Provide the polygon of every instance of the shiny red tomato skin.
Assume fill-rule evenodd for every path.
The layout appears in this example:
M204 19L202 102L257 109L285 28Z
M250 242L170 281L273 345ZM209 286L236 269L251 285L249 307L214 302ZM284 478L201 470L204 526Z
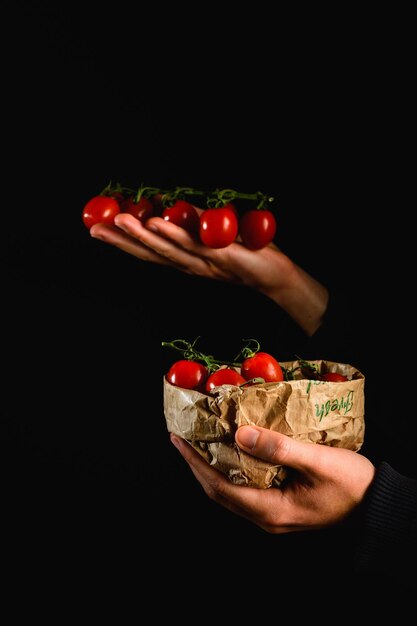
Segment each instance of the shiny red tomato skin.
M120 205L118 201L112 197L99 195L91 198L84 207L82 213L82 219L86 227L89 229L94 225L98 223L109 225L113 225L115 216L120 213Z
M200 223L200 218L194 206L186 201L179 199L171 206L164 209L162 213L162 218L167 221L169 221L186 230L191 233L198 234Z
M335 372L328 372L320 375L320 380L330 382L344 382L348 380L349 379L345 376L339 373Z
M200 224L199 233L202 243L208 247L213 248L222 248L226 247L235 241L238 233L238 219L234 210L226 205L221 208L212 208L204 210L200 216Z
M257 352L255 355L246 359L242 362L241 371L243 377L247 380L258 377L262 378L267 382L280 382L284 380L284 376L283 371L278 361L274 357L267 353L263 352Z
M182 359L173 363L166 375L166 379L173 385L187 389L197 389L201 387L207 378L208 374L207 368L203 365L195 361Z
M246 383L246 379L234 369L230 368L222 368L212 373L207 379L205 385L205 389L206 393L211 393L215 387L223 384L240 385Z
M256 209L252 209L243 214L239 223L239 233L243 243L248 249L257 250L267 246L274 239L276 232L276 220L272 212L268 210Z
M235 204L231 203L227 203L227 204L223 206L223 208L227 208L232 210L235 214L238 219L239 217L239 212Z
M134 216L135 218L144 223L154 214L154 208L152 202L148 199L144 197L140 198L139 202L135 203L134 197L128 197L121 205L121 213L128 213Z
M162 194L160 193L154 195L150 198L153 206L153 212L154 216L162 216L162 215L164 208L162 200Z
M108 192L110 193L106 194L115 199L119 202L120 206L125 200L125 196L120 192L116 191L112 192Z

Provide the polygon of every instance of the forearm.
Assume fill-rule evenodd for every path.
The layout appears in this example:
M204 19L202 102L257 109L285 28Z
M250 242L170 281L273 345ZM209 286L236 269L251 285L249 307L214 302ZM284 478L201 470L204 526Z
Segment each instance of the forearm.
M270 298L291 316L294 320L309 336L313 335L320 326L327 307L329 296L327 289L315 279L299 267L290 261L288 264L286 285L272 286L261 290L264 294Z
M328 293L325 287L295 264L275 246L271 245L255 252L238 243L234 243L224 249L212 249L195 240L186 230L158 217L150 218L146 223L146 227L130 215L121 214L115 217L116 228L112 228L101 225L94 225L90 231L91 236L101 239L140 259L174 267L195 275L242 284L255 289L267 296L284 310L308 335L312 335L320 325L327 306Z

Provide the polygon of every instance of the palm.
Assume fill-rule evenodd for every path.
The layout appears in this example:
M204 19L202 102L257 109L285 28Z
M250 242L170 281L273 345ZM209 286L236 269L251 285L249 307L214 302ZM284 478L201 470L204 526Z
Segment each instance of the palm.
M224 249L213 249L206 247L184 230L158 217L149 219L146 226L128 214L117 216L117 228L107 227L101 224L93 227L91 234L99 237L140 259L174 267L185 272L214 279L244 284L262 290L277 287L281 277L286 277L293 263L272 244L255 252L248 249L237 241ZM158 233L152 232L151 227L158 229Z

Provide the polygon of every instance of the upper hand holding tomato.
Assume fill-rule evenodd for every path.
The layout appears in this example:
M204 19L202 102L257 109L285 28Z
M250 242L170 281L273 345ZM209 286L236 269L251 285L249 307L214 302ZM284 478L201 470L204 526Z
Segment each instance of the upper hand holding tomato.
M97 223L114 224L114 216L119 213L130 213L140 221L144 222L155 213L150 197L158 198L163 205L162 216L166 221L170 221L197 236L205 246L216 249L230 246L240 234L241 243L250 249L257 250L271 244L276 232L276 220L271 211L265 209L264 203L274 199L260 194L243 194L233 190L217 190L208 194L189 188L178 188L172 192L158 193L162 190L141 186L137 192L119 185L112 189L111 182L99 195L91 199L83 209L83 220L88 229ZM256 200L258 204L256 209L247 210L241 219L235 205L230 200L241 198ZM199 215L195 207L181 196L189 194L196 196L206 195L207 207ZM111 206L111 211L106 207Z
M109 224L97 219L90 227L90 235L120 249L141 260L175 268L188 274L245 285L259 291L272 300L292 317L308 335L314 333L320 325L323 314L327 307L328 295L327 289L296 265L272 243L258 250L252 250L236 240L225 248L211 248L203 244L199 239L171 221L154 215L143 223L128 213L118 212ZM161 213L161 196L155 192L152 201L156 213ZM199 214L203 214L203 209L196 209ZM159 205L156 209L155 198Z

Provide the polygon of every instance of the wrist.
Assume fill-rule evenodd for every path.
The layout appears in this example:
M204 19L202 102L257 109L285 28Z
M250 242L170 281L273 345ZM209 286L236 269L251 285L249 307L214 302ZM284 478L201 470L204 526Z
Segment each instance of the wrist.
M298 325L310 336L314 334L320 326L327 308L329 297L328 290L318 281L286 257L286 265L284 275L285 279L278 284L274 285L270 285L261 290L264 294L271 299L291 316Z

